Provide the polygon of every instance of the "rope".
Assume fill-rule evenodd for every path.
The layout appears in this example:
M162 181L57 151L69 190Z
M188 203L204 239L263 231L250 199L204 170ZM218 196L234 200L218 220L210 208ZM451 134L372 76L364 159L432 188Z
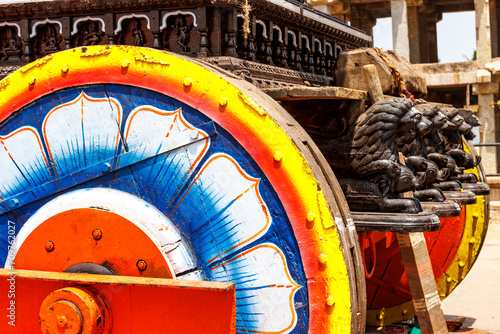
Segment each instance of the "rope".
M409 92L404 82L403 77L392 61L387 57L386 53L379 48L374 48L375 51L380 58L385 61L391 70L391 74L393 78L391 82L391 95L396 95L408 98L414 102L415 102L415 98L411 92Z
M248 4L248 0L245 0L245 2L241 4L241 6L244 18L244 21L242 29L244 39L247 40L249 32L250 33L251 32L250 27L250 12L252 9L250 5Z

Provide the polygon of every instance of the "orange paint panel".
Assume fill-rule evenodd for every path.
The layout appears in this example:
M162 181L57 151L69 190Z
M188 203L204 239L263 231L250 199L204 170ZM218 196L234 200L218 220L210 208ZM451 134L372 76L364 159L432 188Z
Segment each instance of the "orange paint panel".
M388 232L374 232L371 237L375 242L376 255L375 266L373 276L367 279L367 293L368 309L374 309L392 307L411 300L411 296L408 283L401 256L399 252L399 246L394 233ZM436 281L440 278L451 264L454 257L458 250L465 226L465 215L466 209L464 205L461 211L461 215L457 217L440 218L441 224L441 230L434 232L428 232L424 233ZM369 243L365 242L360 245L368 262L374 257ZM363 240L361 232L358 234L361 241Z
M40 333L39 313L45 299L54 306L52 311L44 308L44 319L54 320L62 326L78 324L80 320L69 317L79 312L72 312L74 307L82 308L82 302L77 302L76 297L81 297L87 301L94 299L102 300L106 308L101 319L106 327L111 327L110 334L161 333L177 334L196 333L216 334L224 333L235 334L235 286L231 283L206 282L132 277L124 277L83 274L53 273L31 271L0 269L0 293L7 297L12 290L11 297L0 299L0 309L4 310L4 321L0 321L0 334L11 334ZM75 303L64 302L64 290L75 290L81 292L75 297L66 298ZM90 314L83 309L83 317ZM62 301L56 302L58 297Z
M458 250L465 228L466 206L462 206L461 214L457 217L440 218L441 224L441 230L434 232L428 232L424 233L434 273L436 280L442 277L447 268L450 266Z

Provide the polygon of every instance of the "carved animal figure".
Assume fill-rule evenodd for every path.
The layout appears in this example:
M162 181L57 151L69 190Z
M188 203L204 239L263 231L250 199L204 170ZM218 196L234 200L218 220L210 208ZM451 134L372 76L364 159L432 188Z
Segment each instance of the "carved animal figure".
M434 187L434 183L442 180L442 176L436 163L428 159L425 142L425 137L430 136L435 137L435 140L442 141L438 131L444 126L446 126L447 119L445 115L441 113L437 105L422 102L415 107L423 113L422 121L418 123L416 130L410 141L403 142L400 138L398 142L402 154L407 157L406 165L410 168L415 175L424 174L424 180L422 185L414 192L414 196L420 200L426 200L430 199L441 202L445 200L445 196L441 190Z
M454 159L460 171L461 172L450 175L449 179L455 179L464 182L477 182L477 179L474 174L470 174L464 173L464 170L474 167L475 163L472 155L464 151L463 146L462 135L467 135L471 133L472 128L463 118L455 108L447 107L449 108L442 108L444 113L450 121L450 125L441 131L444 139L444 148L446 153Z
M477 127L482 125L478 117L474 114L472 110L463 108L459 108L461 109L457 109L459 114L464 120L467 124L471 126L471 128ZM469 133L464 133L464 135L465 139L470 140L474 139L476 137L474 133L471 131L467 132Z
M399 198L398 192L415 190L419 182L408 168L399 163L397 138L410 133L422 119L422 113L414 108L414 104L411 100L402 98L390 98L375 103L350 124L345 134L337 138L318 138L318 145L325 155L337 176L346 196L351 209L356 210L404 211L411 213L415 213L421 210L418 200L410 198Z

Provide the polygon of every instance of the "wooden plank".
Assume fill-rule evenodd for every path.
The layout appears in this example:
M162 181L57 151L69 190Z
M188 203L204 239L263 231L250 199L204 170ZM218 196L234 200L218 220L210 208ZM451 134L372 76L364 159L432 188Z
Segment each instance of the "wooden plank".
M279 101L292 100L326 99L336 99L359 100L367 100L367 93L364 91L340 87L319 87L297 86L295 87L291 87L271 88L263 89L263 91L274 99Z
M417 233L398 233L397 236L401 254L409 284L413 302L422 333L448 333L443 311L442 310L435 280L425 240L423 233L419 232Z
M378 102L384 98L381 84L378 75L377 70L375 65L371 64L363 66L363 72L364 76L368 83L368 92L372 103Z

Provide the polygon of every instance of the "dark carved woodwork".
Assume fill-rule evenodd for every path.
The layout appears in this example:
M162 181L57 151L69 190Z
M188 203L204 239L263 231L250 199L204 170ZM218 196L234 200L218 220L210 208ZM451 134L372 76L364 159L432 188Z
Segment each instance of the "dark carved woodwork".
M235 57L237 57L236 47L237 45L236 35L236 31L235 31L231 29L226 34L226 39L225 37L226 43L226 48L225 55Z
M316 67L316 72L321 75L326 75L326 68L325 55L322 53L318 53L316 59L317 59L316 62L317 66Z
M190 39L190 34L193 27L193 23L189 24L186 22L186 18L185 16L181 16L177 18L176 17L176 21L173 29L174 29L177 39L177 44L181 46L183 52L187 52L188 50L188 46Z
M247 59L251 61L255 61L256 59L257 46L255 40L255 38L253 34L249 34L246 52L246 56L245 59Z
M100 44L117 44L142 46L166 49L173 52L201 57L226 55L302 71L306 68L317 82L332 82L321 77L331 74L328 56L314 55L313 38L332 44L339 43L346 48L368 45L367 36L337 19L321 13L298 1L291 1L285 6L261 0L251 0L250 32L247 39L242 39L240 29L243 23L236 18L241 10L238 1L204 0L138 0L115 0L97 1L55 0L45 3L32 2L13 5L0 5L0 19L7 20L8 25L0 30L0 62L27 62L66 48ZM22 22L21 37L7 38L11 26L8 22ZM33 25L48 17L63 24L54 26L50 24L38 25L33 32ZM307 35L311 46L307 48L302 45L301 34ZM167 17L169 22L161 22L161 18L174 9L177 15ZM70 24L85 16L91 16L74 27ZM340 28L333 28L332 22L341 23ZM186 15L184 10L191 11L194 15ZM160 32L161 23L166 26ZM309 17L300 13L309 12ZM321 75L314 78L314 73ZM261 22L265 25L264 31Z
M265 64L269 64L272 65L273 63L273 59L272 61L273 55L272 42L268 39L267 38L264 42L264 48L263 61Z
M147 27L147 22L145 18L130 18L132 19L127 19L122 22L122 31L118 33L116 37L116 41L118 44L140 46L152 46L153 42L153 35L151 31Z
M141 46L145 45L145 41L146 42L144 33L141 28L141 23L139 19L137 19L132 21L132 25L131 34L134 46Z
M287 46L283 43L281 43L280 48L280 50L279 63L281 67L288 68L288 55Z
M82 1L71 0L67 1L60 0L47 3L36 3L29 2L13 5L4 5L0 11L0 19L11 20L27 17L32 18L39 18L78 15L82 13L91 14L96 14L108 12L120 12L129 11L134 12L148 10L152 8L160 9L214 6L239 8L241 2L237 0L143 0L139 1L133 0ZM344 21L315 10L308 5L294 2L294 5L301 9L293 12L281 6L264 0L249 0L249 4L252 8L252 14L262 18L277 22L290 28L316 34L320 37L353 47L369 46L370 41L349 33L345 33L334 27L308 17L301 13L307 11L326 21L334 21L345 25ZM362 32L349 26L349 31Z
M410 136L398 138L399 150L405 155L415 159L421 159L422 166L421 171L425 172L425 181L416 193L416 197L429 197L439 201L442 194L438 194L434 188L438 188L442 190L460 190L462 184L456 181L477 183L476 175L464 173L464 170L476 166L478 162L468 153L464 151L462 137L470 133L472 126L466 123L455 108L448 107L440 108L436 104L419 103L416 108L422 112L424 119L419 124L416 131ZM472 119L472 123L476 126L479 124Z
M300 48L298 47L297 46L294 50L294 66L293 68L299 71L302 71L302 62L303 62L301 54L302 52Z
M31 44L35 54L35 58L40 58L48 55L62 50L64 45L64 40L60 34L57 28L54 24L46 24L37 29L37 35L33 39Z
M416 213L422 210L417 199L409 198L400 198L399 193L414 190L422 183L422 177L414 175L408 167L402 165L399 161L397 138L406 135L415 129L422 118L422 113L415 108L412 100L400 98L390 98L378 102L362 113L352 113L347 120L346 130L339 137L331 138L310 133L313 139L324 154L338 178L350 206L352 210L369 211L402 211L410 213Z
M167 28L163 30L161 34L162 38L162 48L174 52L184 54L196 55L197 52L204 52L204 56L208 55L207 29L204 30L204 51L198 51L202 49L201 37L202 39L201 32L194 25L194 18L190 15L178 15L174 16L168 17L167 22Z
M305 85L307 80L308 83L320 86L326 86L331 85L331 78L324 76L317 75L279 67L230 57L208 57L205 61L229 71L236 72L237 75L241 76L260 88L281 87L300 85Z
M244 19L241 17L237 17L237 37L236 35L237 40L236 45L237 43L236 51L239 57L243 59L247 59L248 55L248 36L246 40L244 37L242 28L244 24Z
M310 48L307 53L307 71L311 73L315 73L315 63L314 54L312 50Z
M17 29L13 27L5 27L0 30L0 39L1 43L0 47L1 61L17 62L21 61L22 53L22 43L21 39L17 36Z
M208 42L208 36L207 29L201 29L200 32L200 41L199 46L200 48L198 53L198 57L206 57L209 55Z
M78 24L78 31L73 38L71 45L71 47L82 46L95 45L108 44L109 40L102 30L102 28L98 21L93 21L89 20Z

